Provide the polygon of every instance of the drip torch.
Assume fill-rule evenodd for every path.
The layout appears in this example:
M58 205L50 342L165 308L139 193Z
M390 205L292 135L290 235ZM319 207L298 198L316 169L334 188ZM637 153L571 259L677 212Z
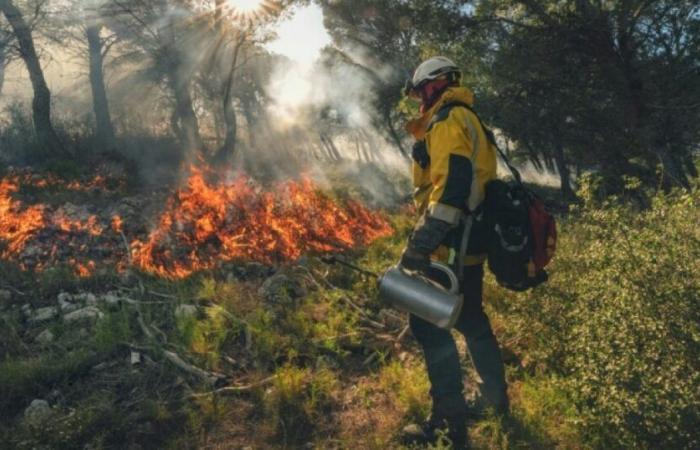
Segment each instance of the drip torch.
M424 273L408 271L399 265L395 265L380 275L350 263L334 256L326 256L321 258L324 263L331 264L337 263L377 280L380 300L386 304L396 309L413 314L441 328L449 330L453 327L459 315L463 303L463 299L459 292L459 282L453 271L448 266L432 260L429 270Z

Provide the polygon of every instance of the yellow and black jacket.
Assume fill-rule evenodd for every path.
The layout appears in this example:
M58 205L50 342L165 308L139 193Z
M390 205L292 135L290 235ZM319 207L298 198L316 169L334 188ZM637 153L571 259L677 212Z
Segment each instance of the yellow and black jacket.
M474 100L473 94L465 87L452 87L447 89L436 103L420 117L408 123L407 130L419 141L425 141L428 158L420 163L414 161L413 168L414 200L420 215L427 214L457 227L465 213L475 212L484 200L486 184L497 177L496 151L494 147L473 111L463 105L473 106ZM482 263L486 256L478 254L468 254L464 261L466 265ZM439 259L446 259L446 249L441 249L437 255ZM453 247L455 233L451 233L450 242L443 242L448 246ZM471 236L478 230L472 229Z

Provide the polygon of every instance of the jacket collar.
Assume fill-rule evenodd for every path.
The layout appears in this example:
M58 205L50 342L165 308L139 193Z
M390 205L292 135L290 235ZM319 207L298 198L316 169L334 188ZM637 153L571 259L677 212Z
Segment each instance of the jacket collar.
M446 90L434 105L420 116L409 121L406 125L406 129L416 140L424 140L429 125L433 117L445 104L456 101L463 102L470 106L474 105L474 95L468 88L462 87L451 87Z

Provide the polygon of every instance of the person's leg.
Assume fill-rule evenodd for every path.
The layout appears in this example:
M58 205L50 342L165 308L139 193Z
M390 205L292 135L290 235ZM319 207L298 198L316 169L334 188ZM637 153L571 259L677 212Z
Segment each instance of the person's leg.
M469 352L475 368L482 381L480 388L481 393L486 401L487 406L492 407L499 413L507 413L509 406L508 401L504 367L499 346L493 332L488 318L483 309L482 301L483 285L483 265L465 266L463 284L464 304L455 328L465 336Z
M466 407L463 396L462 372L457 349L451 333L411 314L409 321L411 330L422 348L431 385L430 394L433 400L431 419L420 428L408 427L410 431L405 431L409 439L418 439L433 442L436 438L434 430L446 427L449 429L448 435L455 448L464 448L466 444L466 431L465 427Z

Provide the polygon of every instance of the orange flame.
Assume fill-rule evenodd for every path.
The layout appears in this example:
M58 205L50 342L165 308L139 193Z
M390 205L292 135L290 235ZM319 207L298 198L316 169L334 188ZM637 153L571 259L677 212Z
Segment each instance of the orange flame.
M18 261L24 268L24 250L36 239L45 241L31 252L34 262L30 268L41 270L63 260L71 265L79 276L87 277L95 272L97 263L92 259L91 249L100 254L106 250L119 270L126 269L128 260L142 270L170 278L185 277L196 271L214 268L220 261L237 260L251 260L272 264L295 260L307 252L324 252L344 250L369 243L378 238L390 234L392 230L384 217L356 202L335 200L319 192L308 179L278 183L266 191L243 175L228 183L210 183L204 169L193 168L185 185L171 196L153 231L146 238L125 237L122 218L114 215L109 223L103 223L96 214L79 218L69 217L63 209L53 210L45 205L26 206L13 198L23 184L41 188L59 186L74 190L84 190L107 182L99 176L86 183L67 183L53 177L42 178L26 173L14 174L0 180L0 241L5 243L0 258ZM133 241L129 244L132 254L127 255L121 239L115 239L115 233Z
M247 177L241 176L228 184L214 185L208 183L203 170L192 168L191 175L186 184L168 203L166 210L161 216L157 227L145 242L137 241L133 243L135 263L145 270L169 277L184 277L197 270L210 269L220 260L247 259L271 264L298 259L304 252L325 252L342 250L365 244L391 233L391 228L385 219L356 202L337 202L317 191L308 179L297 182L276 183L271 190L263 192Z

